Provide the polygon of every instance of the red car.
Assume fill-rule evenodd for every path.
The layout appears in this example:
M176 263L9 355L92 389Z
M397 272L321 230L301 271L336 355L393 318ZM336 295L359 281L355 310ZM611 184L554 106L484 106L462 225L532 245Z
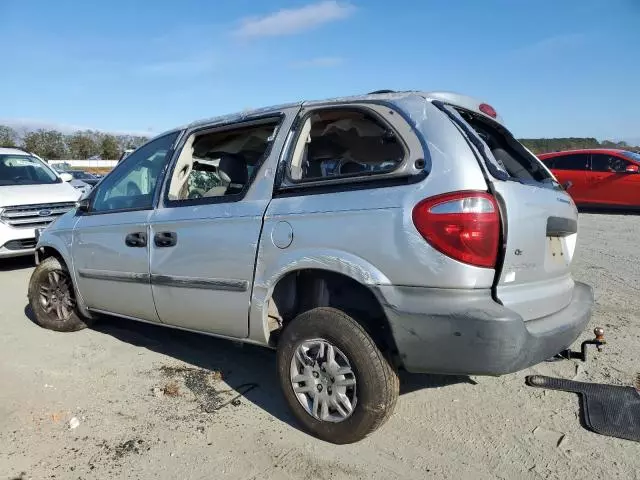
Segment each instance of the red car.
M599 207L640 208L640 154L629 151L613 149L586 149L540 154L539 158L552 172L561 184L566 185L571 182L568 191L577 205L584 207Z

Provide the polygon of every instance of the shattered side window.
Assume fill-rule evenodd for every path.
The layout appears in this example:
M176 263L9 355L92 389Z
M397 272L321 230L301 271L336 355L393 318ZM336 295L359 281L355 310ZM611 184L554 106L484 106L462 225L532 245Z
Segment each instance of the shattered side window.
M392 171L403 162L405 155L404 147L393 131L377 119L359 110L336 109L315 112L308 120L299 142L305 142L304 146L298 150L293 159L290 173L292 180L299 181L375 175Z

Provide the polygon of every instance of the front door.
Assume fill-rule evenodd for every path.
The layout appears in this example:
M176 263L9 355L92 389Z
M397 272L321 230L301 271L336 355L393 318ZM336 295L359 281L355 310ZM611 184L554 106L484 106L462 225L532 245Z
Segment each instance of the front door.
M185 328L238 338L248 336L248 319L255 263L264 214L273 190L274 165L282 145L284 133L278 134L280 117L197 131L188 136L170 171L159 206L150 221L150 269L153 295L161 322Z
M87 306L91 309L149 321L158 321L151 291L149 272L149 219L153 211L154 193L163 168L179 132L175 132L159 138L141 147L122 162L92 191L89 211L81 215L74 229L72 251L78 289Z
M588 180L595 203L604 206L608 205L615 206L637 206L640 202L640 180L635 173L627 173L626 168L633 163L615 155L603 154L592 154L591 169Z

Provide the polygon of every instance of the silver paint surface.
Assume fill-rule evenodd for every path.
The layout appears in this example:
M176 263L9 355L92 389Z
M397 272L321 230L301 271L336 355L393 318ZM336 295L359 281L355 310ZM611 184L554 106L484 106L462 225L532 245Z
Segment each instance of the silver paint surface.
M412 209L422 199L451 191L489 189L476 153L453 122L430 102L430 98L476 105L476 99L444 93L399 92L293 104L230 115L189 124L183 141L193 129L226 125L264 115L283 113L284 118L271 151L242 201L183 207L157 207L154 211L62 218L43 233L39 245L58 249L71 268L79 292L90 308L139 320L164 323L175 327L267 345L269 336L267 317L268 300L277 282L287 273L302 269L320 269L344 274L373 290L385 304L393 305L399 295L395 288L407 286L446 289L491 289L496 275L495 270L475 267L453 260L431 247L413 226ZM291 126L299 111L345 104L374 110L402 136L408 148L405 164L388 177L421 173L415 166L415 159L427 159L427 176L420 182L400 185L273 197L275 176L281 162L287 160L292 139ZM523 255L507 254L497 291L504 304L529 319L561 308L574 284L567 270L546 271L544 261L544 229L541 242L539 227L549 214L574 218L573 206L555 201L559 193L510 182L492 182L507 204L508 253L520 249ZM125 234L145 230L150 240L157 231L178 232L178 245L168 248L131 248L124 246ZM149 284L113 281L104 275L148 275ZM76 274L82 272L102 272L103 278L91 278ZM576 239L568 238L566 247L572 254ZM515 280L506 283L505 279L515 271Z

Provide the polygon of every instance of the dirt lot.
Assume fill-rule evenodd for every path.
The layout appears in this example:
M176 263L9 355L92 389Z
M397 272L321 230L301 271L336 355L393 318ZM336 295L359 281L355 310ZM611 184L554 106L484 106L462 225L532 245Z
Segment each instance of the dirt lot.
M580 427L578 399L571 394L533 389L524 385L524 376L533 372L604 383L629 384L640 369L640 247L640 220L639 216L581 214L581 233L574 270L576 278L594 285L598 304L590 329L597 325L606 327L609 344L605 351L585 365L571 362L545 363L527 371L499 378L416 376L402 375L402 393L394 416L379 432L355 445L338 447L318 441L301 432L287 411L277 386L274 353L261 349L127 321L107 320L94 329L72 334L55 333L38 328L25 316L26 286L33 266L27 261L2 262L0 278L0 477L13 479L212 478L305 478L324 479L355 478L505 478L640 478L640 444L599 436Z

